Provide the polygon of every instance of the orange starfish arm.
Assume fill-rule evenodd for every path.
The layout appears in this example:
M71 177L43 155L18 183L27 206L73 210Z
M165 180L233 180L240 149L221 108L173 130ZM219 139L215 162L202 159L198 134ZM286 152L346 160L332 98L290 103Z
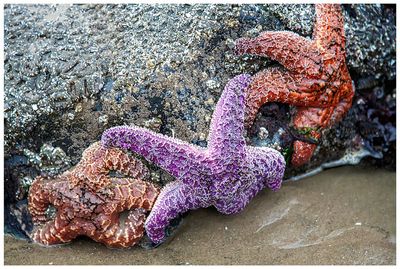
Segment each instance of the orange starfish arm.
M314 25L314 29L313 38L315 41L319 50L323 52L327 49L331 49L332 48L336 50L336 53L342 53L344 58L345 48L345 43L344 20L340 5L334 4L315 4L316 14L316 21Z
M351 109L354 92L352 94L345 97L341 100L340 100L332 114L330 120L329 118L327 124L328 126L332 125L342 119L349 109Z
M108 216L103 219L107 220L108 225L102 229L97 231L91 236L95 241L106 244L107 246L116 248L127 247L133 246L136 243L142 238L144 231L144 224L146 216L144 209L139 208L135 208L129 212L124 221L120 220L120 214L113 214L112 220L108 220Z
M159 189L152 184L144 181L132 178L118 178L114 177L116 178L111 178L111 184L115 187L111 188L114 194L113 200L117 203L115 204L120 208L119 213L123 210L130 210L134 208L141 208L150 211L159 193Z
M312 144L305 142L297 140L293 142L293 152L291 160L291 164L295 167L296 167L300 166L309 162L317 146L316 144Z
M94 239L95 241L103 243L110 247L120 248L133 246L142 238L144 231L144 224L146 217L145 212L151 210L159 192L157 188L151 184L138 179L128 178L121 178L113 177L110 178L112 189L114 194L112 203L108 203L99 209L102 213L96 218L94 222L96 227L95 231L85 230L84 234ZM123 214L124 210L129 212L124 221Z
M54 220L48 221L44 225L37 228L32 232L31 237L34 241L40 244L44 245L48 245L61 244L69 242L76 238L79 234L79 230L74 224L70 224L65 218L58 213Z
M80 184L83 184L89 187L94 192L110 184L109 171L117 171L122 175L138 179L143 180L149 175L147 168L137 159L133 156L129 155L122 151L116 148L106 148L101 146L100 142L96 142L91 145L83 152L81 161L68 175L71 187L74 187Z
M314 90L314 86L319 84L314 84L309 80L303 80L302 76L297 76L280 68L270 68L257 73L254 77L250 85L246 90L245 128L247 128L251 126L260 107L264 104L270 102L274 102L289 103L295 106L310 106L317 105L319 100L319 93Z
M28 198L28 209L31 215L33 223L42 223L46 221L46 213L45 213L50 203L49 197L50 193L50 191L46 188L42 187L42 185L45 179L42 177L38 177L32 184L30 188L30 192L35 193L34 197L33 195L29 195Z
M261 33L257 38L241 38L236 41L235 52L240 55L246 53L270 58L279 62L289 70L296 73L305 74L312 77L317 77L320 72L320 68L318 59L318 55L314 52L316 49L314 42L295 33L286 31L268 31ZM296 47L292 45L296 43Z
M297 112L294 116L293 123L296 129L300 130L304 130L304 128L309 128L308 134L309 138L317 140L321 137L319 130L321 118L324 114L324 109L311 107L298 107ZM317 146L316 144L313 144L302 141L296 140L293 144L293 152L291 162L293 166L299 166L305 164L309 162Z

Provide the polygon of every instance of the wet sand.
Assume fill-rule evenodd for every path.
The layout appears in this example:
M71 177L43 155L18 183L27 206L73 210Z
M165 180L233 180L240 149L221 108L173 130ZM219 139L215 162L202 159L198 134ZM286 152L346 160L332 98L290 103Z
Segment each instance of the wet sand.
M191 212L185 219L173 237L166 243L155 249L147 250L137 247L125 250L112 250L88 239L81 238L68 245L45 248L6 236L4 247L4 260L6 265L28 264L32 265L47 264L88 264L92 265L101 264L111 265L122 264L153 264L157 265L200 264L206 265L219 264L225 265L234 264L395 264L396 245L395 234L395 173L382 170L375 170L357 167L343 167L329 170L315 176L295 182L284 183L282 189L275 193L266 189L258 194L242 213L232 216L225 216L217 213L213 208L203 209Z

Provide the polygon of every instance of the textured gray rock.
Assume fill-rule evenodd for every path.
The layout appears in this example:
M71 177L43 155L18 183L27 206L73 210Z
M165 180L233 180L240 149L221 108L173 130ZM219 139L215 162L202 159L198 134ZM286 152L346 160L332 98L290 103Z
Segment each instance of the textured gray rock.
M252 74L271 64L269 60L249 56L238 57L233 54L232 48L235 40L242 36L256 35L264 30L292 30L306 36L311 36L314 17L313 5L6 5L4 10L5 20L5 141L6 165L12 168L13 179L21 180L47 170L34 166L24 152L40 155L40 148L46 145L62 149L70 166L77 163L83 150L91 143L97 140L105 129L119 124L136 124L204 146L213 109L226 82L236 74L247 72ZM344 5L346 25L348 66L359 90L377 87L383 94L380 99L393 102L394 85L385 82L395 77L395 16L392 8L384 5ZM331 132L339 133L332 142L324 141L326 148L340 147L334 155L315 158L311 166L319 165L328 158L340 158L352 137L343 135L348 128L334 127ZM170 180L168 176L152 168L156 180L164 182ZM68 165L53 165L52 173L67 169ZM351 116L346 122L353 122Z

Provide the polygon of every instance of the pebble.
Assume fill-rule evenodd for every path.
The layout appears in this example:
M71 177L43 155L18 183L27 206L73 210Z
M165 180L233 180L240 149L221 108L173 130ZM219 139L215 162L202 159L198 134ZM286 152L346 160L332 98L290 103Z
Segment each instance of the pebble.
M101 115L103 116L99 116L98 121L98 122L104 126L108 124L108 115Z
M74 121L75 115L74 113L73 113L68 113L67 115L68 119L72 121L73 119Z

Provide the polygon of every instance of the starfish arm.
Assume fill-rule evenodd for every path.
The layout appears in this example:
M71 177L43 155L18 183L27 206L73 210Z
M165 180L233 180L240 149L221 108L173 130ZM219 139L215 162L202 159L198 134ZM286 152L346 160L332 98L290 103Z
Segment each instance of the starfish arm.
M133 156L127 154L121 150L116 148L108 148L104 150L106 151L103 156L100 155L101 159L98 161L102 163L98 171L94 171L98 174L103 173L107 174L111 171L116 171L130 178L135 178L139 183L139 180L145 180L149 176L149 172L145 165L139 160Z
M312 107L298 107L293 119L293 124L296 129L300 129L304 128L313 129L315 130L321 127L321 119L326 114L330 112L329 108L331 107L326 108Z
M30 236L33 241L39 244L48 245L59 244L69 242L75 238L78 234L73 232L70 228L69 220L65 219L69 216L58 211L61 203L62 203L61 199L56 198L59 193L58 187L68 188L68 184L62 176L59 176L54 179L39 177L34 181L29 191L28 202L28 208L33 221L37 225L32 232ZM53 220L47 220L46 211L50 205L53 205L57 210L57 214Z
M152 184L137 179L129 178L111 178L111 183L116 186L112 189L114 194L113 203L109 203L101 209L102 213L97 217L95 221L97 229L94 235L92 236L94 240L101 242L111 247L129 247L134 245L142 238L144 231L145 212L151 210L152 207L160 191ZM125 220L124 225L121 225L121 212L125 211L129 210L128 216Z
M224 214L234 214L240 212L259 191L267 187L274 191L278 190L281 186L286 164L283 155L279 152L271 148L263 147L253 147L249 146L245 148L247 157L245 161L249 170L245 172L247 179L242 180L242 185L235 194L230 197L218 200L214 205L218 211Z
M293 144L293 153L291 159L291 165L294 167L298 167L307 163L310 161L313 154L317 147L317 145L315 144L308 143L303 141L296 140Z
M165 237L165 229L168 225L170 221L177 217L181 214L189 210L208 206L198 198L196 198L191 189L186 185L179 181L173 181L165 186L162 190L152 210L145 223L145 227L148 237L155 243L159 243L163 241Z
M120 209L119 211L127 210L131 210L135 208L142 208L145 210L150 211L152 208L160 191L156 186L148 182L141 180L130 178L111 178L111 183L116 187L113 187L113 191L114 195L113 199L116 203L115 202L115 207Z
M108 129L103 133L101 141L103 146L110 147L118 147L130 150L142 156L149 161L153 162L165 170L178 179L190 178L189 172L191 167L196 167L200 166L199 160L203 159L205 155L205 151L201 148L173 138L168 137L164 135L155 133L147 129L134 126L121 126Z
M333 48L336 55L343 55L344 58L345 50L345 34L343 24L344 26L344 19L342 13L341 6L338 4L315 4L316 16L316 21L314 26L314 30L313 37L316 42L318 49L323 52Z
M354 86L346 85L351 90L345 91L343 95L337 94L332 105L325 108L305 107L299 107L293 121L294 125L297 129L306 128L312 128L309 134L309 136L317 140L321 137L321 133L317 130L320 128L325 128L334 124L342 119L343 117L351 107L354 93ZM317 146L318 145L296 140L293 145L293 153L291 161L292 165L296 167L300 166L309 162Z
M302 107L298 108L293 120L293 123L296 129L300 129L307 128L311 129L308 135L312 138L318 140L321 136L318 130L321 126L321 121L325 114L326 115L331 108L330 107L326 108ZM291 160L291 164L295 167L300 166L309 162L317 146L316 144L313 144L302 141L296 140L293 145L293 152Z
M136 244L142 237L144 233L145 210L141 208L136 208L129 211L128 215L124 222L120 221L121 216L114 218L112 223L103 222L108 224L107 225L106 229L102 229L94 233L92 237L95 241L103 243L110 247L123 248L132 246ZM104 218L104 220L108 220L108 218Z
M236 54L250 54L259 56L268 57L279 62L286 68L291 71L316 77L316 75L320 73L319 61L318 54L315 53L315 45L312 40L307 39L295 33L287 31L268 31L261 33L257 38L241 38L236 41L235 48Z
M286 164L284 157L280 152L274 149L267 147L252 147L248 146L247 149L248 163L252 163L253 168L256 179L263 182L263 187L267 187L274 191L280 189L285 170Z
M109 171L115 171L128 177L143 180L149 176L148 170L144 164L136 158L117 148L110 148L102 147L100 142L95 142L83 152L81 161L78 164L71 172L69 176L71 186L75 186L79 184L84 180L85 185L95 192L110 184Z
M218 157L229 158L241 158L233 153L240 152L240 148L244 148L245 144L245 140L243 135L244 129L243 121L244 119L244 93L245 89L249 84L251 80L251 75L239 75L230 80L227 84L216 106L211 122L208 140L209 144L208 147L211 153Z
M264 188L264 183L260 180L255 180L251 185L243 190L242 190L237 194L236 194L234 198L217 200L214 205L215 207L220 213L229 215L238 213L243 210L248 203L249 203L252 198L254 198L257 193Z
M29 190L28 201L28 209L34 223L42 223L46 221L46 211L50 203L49 197L50 193L49 189L48 189L44 178L39 176L34 181L31 186Z
M264 157L264 165L262 166L266 167L266 171L264 181L265 186L272 190L272 191L276 191L280 189L282 182L286 166L286 161L285 163L284 157L281 153L273 149L269 148L263 148L262 150L266 152L267 158L266 160Z
M346 89L341 95L338 95L337 100L337 104L333 112L330 117L327 121L327 126L330 126L341 120L350 108L351 108L354 95L355 91L355 87L354 86L350 81L351 81L350 77L347 83L342 87Z
M326 107L301 107L297 108L297 111L293 120L294 126L298 129L306 127L316 129L321 127L325 128L332 125L342 119L343 115L351 108L354 91L345 96L341 96L337 95L331 105Z
M71 241L78 236L78 233L71 230L69 223L60 215L58 213L54 220L46 222L45 224L39 227L35 228L32 232L30 236L33 241L39 244L44 245L50 245L67 243Z
M280 68L269 68L256 74L253 79L250 85L246 90L245 128L250 127L253 122L260 107L267 102L278 102L285 103L296 106L304 106L315 105L319 96L316 91L305 92L319 86L318 81L314 81L307 80L307 83L300 77L285 71Z
M327 126L330 126L340 121L351 107L352 105L352 98L348 98L341 101L338 104L333 112L331 117L327 124Z

